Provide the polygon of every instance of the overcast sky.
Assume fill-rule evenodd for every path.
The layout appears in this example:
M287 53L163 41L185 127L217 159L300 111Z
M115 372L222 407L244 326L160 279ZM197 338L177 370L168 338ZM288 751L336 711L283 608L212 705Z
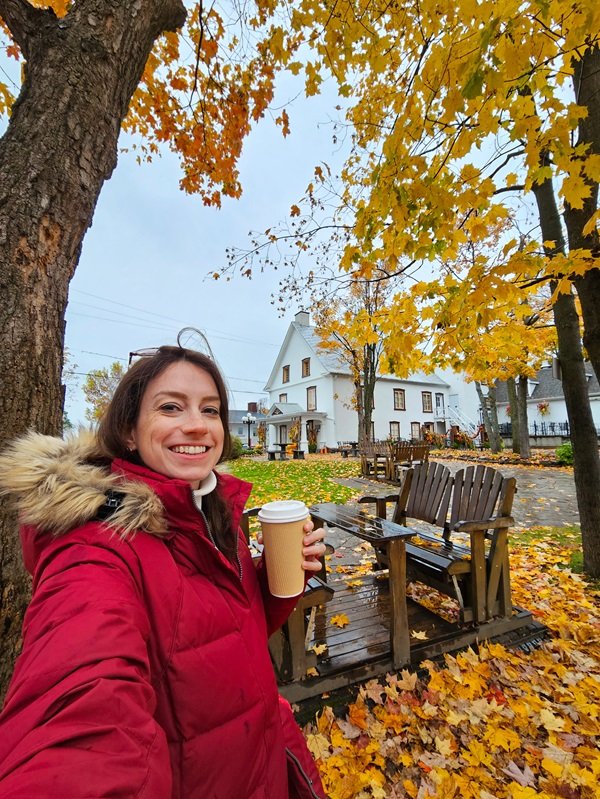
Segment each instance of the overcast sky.
M250 281L239 277L230 282L207 278L207 274L226 264L225 248L237 245L243 247L249 243L248 231L263 231L285 217L291 205L301 197L319 160L341 159L341 153L332 151L330 118L333 101L319 98L296 101L291 112L292 133L285 140L270 118L262 121L247 141L240 167L244 194L240 201L225 200L222 210L204 208L200 198L186 195L178 189L179 166L176 157L168 153L154 163L138 166L132 153L121 154L117 168L100 195L92 226L85 239L81 259L70 288L65 341L82 380L89 370L104 367L121 358L125 365L131 350L174 342L179 329L189 324L206 332L215 355L227 379L232 395L232 407L246 409L247 403L265 396L262 391L290 321L298 308L293 306L286 318L280 318L270 298L280 273L260 274ZM81 389L69 392L66 409L72 423L84 422L85 403ZM294 96L299 87L287 78L278 100Z

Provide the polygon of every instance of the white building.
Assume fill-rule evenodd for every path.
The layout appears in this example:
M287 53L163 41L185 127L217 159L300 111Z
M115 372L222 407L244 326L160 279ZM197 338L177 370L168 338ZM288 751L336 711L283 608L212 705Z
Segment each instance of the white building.
M269 393L269 413L262 419L268 424L267 445L289 442L290 427L300 420L300 448L307 450L310 428L315 431L318 448L337 447L339 442L356 442L358 437L358 415L352 406L353 386L350 368L338 356L318 348L319 339L314 328L310 325L308 312L297 313L287 332L264 390ZM450 398L460 412L460 393L455 387L459 382L455 377L453 386L435 374L416 373L406 380L383 374L376 383L372 430L372 439L420 439L424 428L444 435L451 424L458 423L451 415Z
M562 439L570 437L570 433L562 383L550 363L538 370L535 379L528 379L528 392L527 409L530 438L535 445L556 445ZM591 364L586 361L585 366L590 404L594 423L600 435L600 385ZM510 414L506 383L498 381L496 394L499 420L501 431L505 437L510 437Z

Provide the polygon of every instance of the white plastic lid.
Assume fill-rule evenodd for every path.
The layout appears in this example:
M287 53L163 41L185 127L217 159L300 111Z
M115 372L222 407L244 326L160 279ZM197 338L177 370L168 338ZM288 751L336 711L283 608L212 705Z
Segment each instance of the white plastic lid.
M284 500L280 501L274 501L264 504L258 513L258 517L261 522L278 523L283 523L297 521L307 518L309 514L308 509L302 501L294 500Z

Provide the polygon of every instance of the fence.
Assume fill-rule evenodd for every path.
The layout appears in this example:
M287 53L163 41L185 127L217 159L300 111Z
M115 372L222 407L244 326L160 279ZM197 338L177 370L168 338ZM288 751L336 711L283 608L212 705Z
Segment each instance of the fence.
M563 437L570 438L570 427L568 422L541 422L533 421L528 427L530 436L535 437L554 437L558 436ZM509 438L512 437L512 424L510 422L499 424L499 431L501 436ZM596 434L600 439L600 428L596 427Z

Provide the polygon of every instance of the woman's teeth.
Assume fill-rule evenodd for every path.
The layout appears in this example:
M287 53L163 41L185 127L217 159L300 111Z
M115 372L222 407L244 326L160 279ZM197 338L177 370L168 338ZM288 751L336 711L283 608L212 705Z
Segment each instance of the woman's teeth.
M176 446L171 448L173 452L180 454L186 454L195 455L202 454L206 452L207 448L206 446Z

